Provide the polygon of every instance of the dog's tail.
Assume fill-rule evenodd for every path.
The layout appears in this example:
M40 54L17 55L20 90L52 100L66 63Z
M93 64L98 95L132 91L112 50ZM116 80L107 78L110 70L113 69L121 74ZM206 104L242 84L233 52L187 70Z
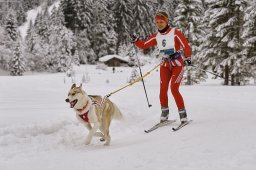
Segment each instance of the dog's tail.
M113 103L114 112L113 113L113 119L119 120L123 119L123 116L121 112L117 106L115 106L117 105Z

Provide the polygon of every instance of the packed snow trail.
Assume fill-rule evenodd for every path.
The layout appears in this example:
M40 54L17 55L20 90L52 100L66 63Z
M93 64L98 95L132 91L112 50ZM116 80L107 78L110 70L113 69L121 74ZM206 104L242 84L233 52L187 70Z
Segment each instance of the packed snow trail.
M158 96L159 88L159 72L154 72L145 80L150 100L154 106L148 109L141 82L110 97L117 104L125 117L123 121L113 121L111 127L112 141L110 147L106 147L95 137L90 145L84 145L85 138L88 131L76 120L74 112L64 100L72 83L69 77L64 85L64 74L33 74L20 77L0 76L0 169L7 170L25 169L30 170L45 170L58 169L67 170L74 169L78 170L117 169L136 169L149 170L153 169L206 170L254 170L256 166L256 135L255 131L256 114L255 109L256 99L255 86L235 87L222 86L210 83L193 86L181 86L189 118L193 119L193 123L181 130L173 133L171 128L178 125L179 121L170 126L166 126L145 135L144 129L159 121L160 109ZM90 78L90 82L82 86L90 94L97 94L104 95L126 84L132 68L117 68L115 75L110 68L108 71L96 70L94 65L77 69L75 79L79 85L83 72L88 71ZM179 120L178 114L172 97L170 94L170 118ZM144 72L152 66L142 67ZM212 81L220 83L216 80Z

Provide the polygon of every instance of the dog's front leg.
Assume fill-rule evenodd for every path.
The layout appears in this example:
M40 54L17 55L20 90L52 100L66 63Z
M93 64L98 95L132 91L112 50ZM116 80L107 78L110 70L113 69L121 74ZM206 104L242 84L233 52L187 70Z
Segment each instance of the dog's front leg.
M90 131L92 128L90 123L85 123L85 127Z
M86 139L85 144L87 145L91 143L92 138L95 133L99 128L100 124L97 122L98 123L94 123L94 125L89 131L89 133Z

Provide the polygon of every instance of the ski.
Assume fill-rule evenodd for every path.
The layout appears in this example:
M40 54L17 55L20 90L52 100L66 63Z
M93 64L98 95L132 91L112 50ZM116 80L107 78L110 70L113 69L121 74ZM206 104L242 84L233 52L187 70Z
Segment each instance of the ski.
M166 120L166 121L159 123L158 123L149 129L148 130L144 130L145 133L148 133L153 131L159 128L160 127L168 125L172 123L176 122L176 120Z
M183 123L182 123L178 126L176 128L172 128L173 131L178 131L179 130L185 126L192 122L192 120L188 120L190 121L187 121Z

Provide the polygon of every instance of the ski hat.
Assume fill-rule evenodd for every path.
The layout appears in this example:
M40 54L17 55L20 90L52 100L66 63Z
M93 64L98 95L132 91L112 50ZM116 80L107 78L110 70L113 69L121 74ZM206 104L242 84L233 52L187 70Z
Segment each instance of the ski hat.
M158 11L155 15L155 21L158 20L162 20L166 22L167 25L169 21L169 17L168 14L164 11Z

